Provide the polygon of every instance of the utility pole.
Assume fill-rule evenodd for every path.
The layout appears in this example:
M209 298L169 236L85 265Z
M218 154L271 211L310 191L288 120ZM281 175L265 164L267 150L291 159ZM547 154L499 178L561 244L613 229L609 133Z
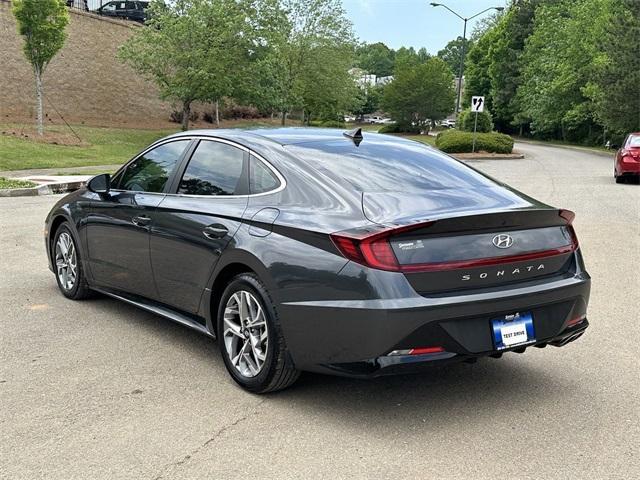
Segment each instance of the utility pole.
M458 80L458 85L455 111L457 116L460 110L462 84L464 72L465 49L467 22L472 19L490 10L503 11L505 7L490 7L470 17L463 17L447 6L443 4L431 2L430 5L434 7L443 7L448 10L459 18L464 21L463 37Z

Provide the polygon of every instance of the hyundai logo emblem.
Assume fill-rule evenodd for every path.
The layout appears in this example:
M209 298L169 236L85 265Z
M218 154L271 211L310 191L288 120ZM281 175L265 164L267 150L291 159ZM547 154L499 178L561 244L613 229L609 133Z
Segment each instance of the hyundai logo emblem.
M494 236L492 240L492 243L498 248L505 249L511 247L513 244L513 239L510 235L506 234L499 234L495 236Z

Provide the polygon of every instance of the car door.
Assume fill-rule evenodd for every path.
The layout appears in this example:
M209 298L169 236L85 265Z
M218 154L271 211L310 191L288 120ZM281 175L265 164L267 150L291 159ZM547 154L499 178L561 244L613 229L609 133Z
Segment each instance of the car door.
M149 149L131 162L114 177L109 194L98 197L91 203L87 219L86 238L90 272L93 284L154 299L158 298L151 269L149 250L149 231L153 223L154 212L164 197L165 192L191 140L182 139L167 142Z
M181 310L197 314L203 293L206 289L214 268L225 248L232 244L234 235L238 229L248 201L248 150L225 140L200 139L189 157L185 159L173 187L174 194L168 194L158 206L151 232L151 261L160 301Z

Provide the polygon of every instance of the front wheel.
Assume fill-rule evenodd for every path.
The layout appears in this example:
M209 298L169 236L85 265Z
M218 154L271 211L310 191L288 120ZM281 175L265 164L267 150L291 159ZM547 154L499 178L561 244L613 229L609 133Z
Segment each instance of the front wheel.
M91 296L91 291L88 286L84 273L81 256L76 241L70 228L65 221L56 232L52 246L52 254L57 283L60 290L65 297L75 300L83 299Z
M287 350L273 303L264 285L255 274L245 273L237 276L229 283L222 296L218 312L217 329L221 353L226 367L232 377L240 386L253 393L265 393L284 389L294 383L300 375L295 368Z

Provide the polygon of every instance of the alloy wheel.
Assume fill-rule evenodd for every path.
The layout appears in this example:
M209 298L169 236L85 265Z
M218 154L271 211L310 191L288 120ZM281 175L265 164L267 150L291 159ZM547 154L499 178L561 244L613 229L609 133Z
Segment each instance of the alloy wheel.
M77 256L74 244L70 234L66 232L62 232L58 238L55 249L55 260L58 279L63 289L68 291L73 289L75 285L77 277Z
M268 348L268 329L265 314L259 302L253 294L245 290L241 290L234 293L228 300L225 308L223 321L224 327L223 337L227 355L232 365L242 376L250 378L259 374L263 367L266 359Z

